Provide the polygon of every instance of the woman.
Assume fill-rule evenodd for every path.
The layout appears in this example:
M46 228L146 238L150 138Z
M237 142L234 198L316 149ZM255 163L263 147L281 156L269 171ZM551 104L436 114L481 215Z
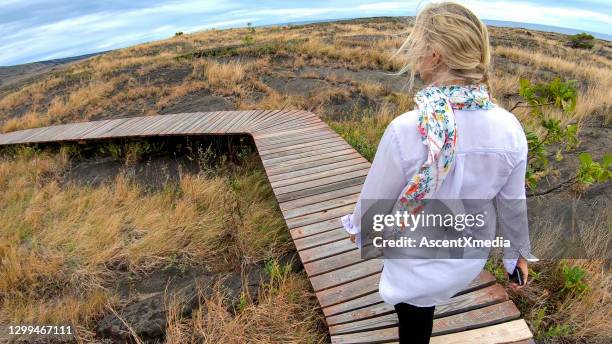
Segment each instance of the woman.
M416 110L400 115L391 122L384 133L354 212L342 218L342 223L354 243L360 232L361 215L366 209L363 200L397 199L397 204L414 204L426 199L488 199L524 200L527 142L521 125L511 113L492 103L487 89L490 69L489 37L486 27L470 10L456 3L440 3L427 5L417 16L413 30L399 51L408 53L408 63L402 71L411 71L410 87L416 72L427 86L415 95ZM384 301L395 306L399 321L399 337L401 343L428 343L431 335L435 305L444 302L467 286L483 269L486 259L390 259L384 259L384 266L379 285L379 293ZM526 282L527 274L527 259L531 259L528 241L512 248L505 256L504 263L507 272L512 273L517 266ZM527 231L526 222L524 226L507 226L506 232ZM526 233L513 233L520 236Z

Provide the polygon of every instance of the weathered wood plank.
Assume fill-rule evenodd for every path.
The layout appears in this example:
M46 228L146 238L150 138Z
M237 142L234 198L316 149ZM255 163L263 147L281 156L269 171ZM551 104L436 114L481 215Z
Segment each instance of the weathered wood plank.
M342 227L337 229L333 230L302 238L294 239L295 248L299 251L315 247L330 243L347 238L346 232Z
M520 313L514 304L510 301L509 301L473 310L463 313L434 320L432 337L441 335L489 326L516 319L520 316ZM388 319L384 321L381 320L380 329L358 331L355 324L348 324L330 328L332 335L332 343L368 343L385 342L398 340L397 321ZM337 331L340 326L347 331L356 331L352 333L334 335L333 333Z
M366 306L378 304L382 302L377 292L349 301L324 308L322 309L327 318L336 315L359 309L364 309ZM483 270L464 290L458 293L453 297L457 297L494 284L496 279L489 273ZM364 317L371 316L375 316L377 312L371 312L363 314ZM336 322L351 321L341 317L337 318ZM350 317L356 316L358 320L362 315L356 314L358 315L347 315Z
M352 194L350 195L336 198L308 205L302 207L285 210L281 209L285 218L288 219L320 212L343 206L350 205L354 205L357 200L359 194Z
M322 221L308 225L295 228L291 229L290 232L293 238L295 239L312 235L342 227L342 226L339 220L334 218L334 219Z
M294 159L288 159L287 161L277 162L270 162L262 161L266 170L266 171L270 170L270 175L274 175L276 173L281 173L285 170L290 169L295 167L297 169L306 164L310 164L309 167L314 165L315 166L321 162L325 161L331 158L337 159L341 156L346 156L347 160L348 159L354 158L355 151L351 149L346 149L339 151L326 153L316 156L297 157Z
M325 312L324 308L338 304L367 295L378 290L378 285L380 277L380 273L372 275L334 287L317 292L316 294L320 304ZM365 304L360 306L366 306Z
M329 256L324 258L312 261L303 262L305 270L309 276L315 276L349 266L363 260L362 251L356 249L340 253L341 254L332 254L332 252L325 253ZM344 231L342 238L344 240L349 241L348 236ZM340 244L335 247L343 247L344 245ZM351 243L353 246L357 246L355 244ZM317 247L316 245L309 248ZM350 247L348 244L346 247Z
M348 235L345 235L346 240L341 240L328 243L323 245L310 248L299 251L300 258L304 264L312 262L351 251L356 251L360 255L359 251L354 243L350 242L348 239ZM313 268L313 272L317 271L315 266L315 268ZM354 263L354 261L349 261L349 264Z
M493 344L521 342L532 337L531 333L528 326L525 321L521 319L503 323L478 329L461 332L447 335L438 336L431 339L430 344L463 344L467 343L474 344Z
M339 174L308 181L296 183L295 184L273 188L275 192L275 194L280 195L290 193L307 189L311 189L315 190L325 185L366 176L369 170L368 168L363 168L358 170ZM322 192L316 192L315 195Z
M354 206L351 204L327 210L326 210L311 214L295 217L286 220L287 225L289 229L292 229L320 222L327 220L339 219L342 215L349 213L353 210Z
M435 313L436 318L448 316L506 301L508 300L508 296L503 287L497 283L489 286L460 295L454 297L445 303L436 306ZM358 323L364 326L367 324L377 324L382 317L390 314L394 316L395 311L393 306L385 303L379 298L371 297L370 301L372 305L352 311L326 317L327 322L329 326L345 324Z
M369 166L369 162L362 158L351 158L351 159L336 161L324 164L320 163L314 166L309 167L301 169L296 168L292 171L269 176L269 179L271 183L290 179L300 177L311 175L318 173L344 168L351 166L360 165L364 165Z
M328 192L299 199L280 203L281 210L286 211L293 209L305 207L312 205L315 205L319 202L323 202L339 198L350 197L357 197L361 190L361 185L356 185L337 190Z
M344 284L379 272L382 270L383 262L381 259L372 259L368 260L363 260L355 264L329 272L325 274L317 275L309 278L315 292Z

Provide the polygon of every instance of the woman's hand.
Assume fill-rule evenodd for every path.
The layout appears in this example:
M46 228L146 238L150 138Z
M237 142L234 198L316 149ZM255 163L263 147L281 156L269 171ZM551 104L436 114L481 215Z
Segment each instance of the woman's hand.
M352 243L355 243L356 241L356 235L354 234L349 234L349 238Z
M516 283L510 283L511 290L518 291L524 287L528 282L528 274L529 274L527 261L522 257L519 257L518 261L517 262L517 266L520 270L524 281L523 285L520 285ZM507 274L506 272L507 276L509 276L508 272Z

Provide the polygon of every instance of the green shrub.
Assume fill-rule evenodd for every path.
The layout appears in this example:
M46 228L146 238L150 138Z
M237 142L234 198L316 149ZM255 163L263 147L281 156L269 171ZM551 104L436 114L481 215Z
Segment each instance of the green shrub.
M580 165L578 175L578 183L585 185L591 185L595 183L601 183L612 179L612 171L609 170L612 163L612 155L607 154L603 157L601 162L593 161L591 154L587 153L582 153L579 155Z
M576 34L569 37L568 42L568 46L573 47L571 48L588 49L592 49L594 45L593 42L594 38L595 37L590 34L584 32L577 34Z
M562 273L564 280L564 285L560 292L566 293L570 293L576 295L580 295L589 290L588 285L583 281L586 275L586 271L582 268L577 266L569 266L565 264L562 267Z
M564 143L564 151L574 150L580 144L577 135L578 128L576 124L563 125L559 119L549 117L542 109L550 106L557 107L567 113L573 112L576 106L577 97L576 80L562 81L556 77L554 80L548 83L541 83L533 84L528 80L520 79L519 95L524 99L513 106L511 111L518 107L528 107L532 115L539 120L539 124L544 131L542 136L530 131L526 132L529 149L528 158L529 162L526 177L528 187L532 189L537 187L538 180L549 173L549 165L550 146L557 143ZM557 160L562 160L562 150L560 147L555 156Z

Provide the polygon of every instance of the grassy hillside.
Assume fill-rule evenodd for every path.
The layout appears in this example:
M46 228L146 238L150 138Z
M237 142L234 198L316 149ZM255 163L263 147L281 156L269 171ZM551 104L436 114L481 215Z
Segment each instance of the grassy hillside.
M250 297L244 282L237 298L206 290L199 293L197 304L184 313L186 300L163 300L169 315L164 325L168 342L224 340L237 343L247 337L259 342L325 342L325 332L305 275L282 261L292 249L288 234L256 156L247 151L235 162L232 154L204 154L209 148L186 150L175 146L159 149L140 143L99 147L83 153L80 148L6 150L0 160L0 270L6 278L0 279L0 322L59 323L70 321L78 328L78 337L87 342L99 336L97 326L106 316L148 296L146 289L127 293L120 285L123 278L139 283L169 267L196 276L224 275L258 266L264 273L255 299ZM391 57L410 29L406 18L376 18L299 26L210 30L114 51L28 78L24 77L0 89L0 127L3 132L68 122L195 111L298 108L315 112L368 159L372 159L385 126L396 116L413 108L412 93L403 89L408 77L393 74L402 64L401 57ZM518 29L490 28L494 60L493 94L498 104L512 109L527 130L545 136L539 120L528 107L520 106L519 79L541 82L576 80L577 102L572 112L548 107L546 115L564 124L577 124L581 145L558 160L551 155L549 173L539 175L538 187L530 191L546 202L552 195L564 202L579 202L596 220L593 240L609 244L612 219L610 209L610 183L577 189L562 183L577 170L578 153L587 151L599 160L611 148L612 94L612 43L596 40L591 50L569 48L566 36ZM612 281L606 260L545 262L532 266L537 277L523 294L513 296L540 342L608 342L612 338L610 290ZM492 260L488 268L504 280L498 260ZM173 162L176 155L183 157L182 163Z

